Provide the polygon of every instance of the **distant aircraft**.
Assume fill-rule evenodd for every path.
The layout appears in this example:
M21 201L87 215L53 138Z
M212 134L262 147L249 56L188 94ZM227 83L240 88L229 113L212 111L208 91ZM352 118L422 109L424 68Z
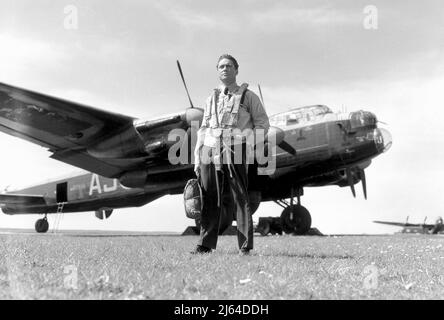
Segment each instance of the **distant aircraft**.
M93 211L99 219L108 218L115 209L129 207L142 206L165 195L182 193L187 180L194 178L193 164L171 164L167 155L176 141L169 141L168 136L172 129L184 129L184 143L190 143L190 131L193 121L202 121L203 109L194 108L190 98L191 107L175 114L154 119L143 120L99 109L0 83L0 131L37 144L49 150L52 158L88 171L87 173L20 190L9 191L0 195L1 208L5 214L41 214L45 216L35 223L36 232L47 232L49 227L46 214ZM291 108L287 111L270 116L271 127L267 136L276 138L276 171L267 173L265 168L260 168L265 175L259 175L257 183L250 188L250 206L255 213L261 201L273 201L284 208L281 216L282 228L285 233L305 234L311 227L311 215L300 201L304 187L335 185L342 187L349 186L355 197L355 184L361 181L365 198L367 197L365 170L373 158L388 150L393 142L387 129L379 128L376 116L370 112L362 110L348 113L333 113L326 105L313 105L303 107ZM221 216L220 233L230 226L235 218L229 206ZM191 144L189 154L195 148Z
M390 225L403 227L401 233L414 233L429 234L433 234L444 233L444 228L442 216L437 218L434 224L425 224L427 217L423 220L425 221L421 224L416 224L408 223L408 216L405 223L396 222L378 221L372 221L375 223Z

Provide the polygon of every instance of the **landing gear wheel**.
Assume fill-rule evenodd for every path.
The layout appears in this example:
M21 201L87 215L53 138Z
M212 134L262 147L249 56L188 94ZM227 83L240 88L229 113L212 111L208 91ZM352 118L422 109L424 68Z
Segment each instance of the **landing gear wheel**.
M298 205L289 206L284 209L281 215L282 228L285 233L290 234L302 235L307 233L310 229L311 225L311 217L309 211L305 207Z
M42 219L38 219L35 224L35 228L36 232L41 233L45 233L47 232L49 228L49 224L46 218L46 217Z

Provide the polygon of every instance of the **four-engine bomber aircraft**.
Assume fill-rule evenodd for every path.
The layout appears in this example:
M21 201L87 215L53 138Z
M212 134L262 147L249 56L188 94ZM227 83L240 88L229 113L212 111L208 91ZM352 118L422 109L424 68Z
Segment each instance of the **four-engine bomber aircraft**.
M84 174L24 189L5 192L0 195L1 208L5 214L41 214L45 216L35 223L36 232L46 232L49 227L46 214L92 211L101 219L109 217L114 209L144 205L164 195L182 193L188 179L194 178L193 164L171 164L168 158L169 149L177 142L167 139L171 129L182 129L188 135L193 121L202 121L203 109L191 107L175 114L145 121L68 101L0 83L0 131L26 140L48 149L52 158L89 171ZM256 211L261 201L274 201L285 208L280 216L284 232L302 234L309 230L311 223L310 213L301 204L300 198L303 194L303 188L329 185L350 186L355 196L354 184L362 181L365 198L367 194L364 169L370 165L372 159L388 149L392 142L388 131L377 126L378 122L376 116L370 112L333 113L326 105L315 105L290 109L285 112L270 116L271 127L268 133L276 138L276 170L266 175L259 175L259 183L251 187L250 198L251 205ZM222 216L220 234L233 223L233 210L227 207ZM192 153L192 144L187 152ZM184 141L193 141L184 137Z

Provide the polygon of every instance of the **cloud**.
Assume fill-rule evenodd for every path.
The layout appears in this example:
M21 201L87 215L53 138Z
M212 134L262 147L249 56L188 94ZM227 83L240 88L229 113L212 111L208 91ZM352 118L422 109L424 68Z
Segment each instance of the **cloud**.
M205 13L205 9L199 8L192 8L180 6L176 3L170 3L162 1L155 4L156 9L167 18L173 21L186 29L191 28L195 28L201 30L216 29L220 31L238 31L240 26L239 20L237 14L222 14L217 10L214 9Z
M291 31L286 28L297 28L301 27L305 29L307 28L331 26L344 25L359 25L362 19L361 12L357 11L354 15L346 11L339 11L330 6L321 6L319 7L308 7L303 8L301 7L293 8L277 7L270 10L258 11L251 13L248 20L251 26L258 27L261 29L269 32L274 31L286 32Z
M164 2L156 4L156 8L168 18L174 21L183 27L187 28L206 29L229 32L245 32L246 29L264 32L286 32L291 31L287 28L310 28L318 26L355 25L362 23L362 12L358 10L354 14L347 11L341 11L326 5L315 7L311 7L279 6L262 8L246 3L236 3L238 4L225 6L231 9L213 7L207 8L204 6L196 8L182 7L178 6L177 3L171 4Z
M56 45L34 39L24 38L11 35L13 34L0 33L0 43L2 44L2 48L0 51L0 67L2 79L6 79L9 81L15 82L27 77L27 74L36 68L45 68L49 67L53 68L63 63L65 56L62 49Z

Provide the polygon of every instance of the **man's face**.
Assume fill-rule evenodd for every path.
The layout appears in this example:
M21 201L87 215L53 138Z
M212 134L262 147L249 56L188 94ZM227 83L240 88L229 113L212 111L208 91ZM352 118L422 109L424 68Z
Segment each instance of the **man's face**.
M229 59L223 58L225 59L220 60L217 67L219 73L219 77L222 82L226 84L230 84L235 82L238 71L235 67L232 61Z

